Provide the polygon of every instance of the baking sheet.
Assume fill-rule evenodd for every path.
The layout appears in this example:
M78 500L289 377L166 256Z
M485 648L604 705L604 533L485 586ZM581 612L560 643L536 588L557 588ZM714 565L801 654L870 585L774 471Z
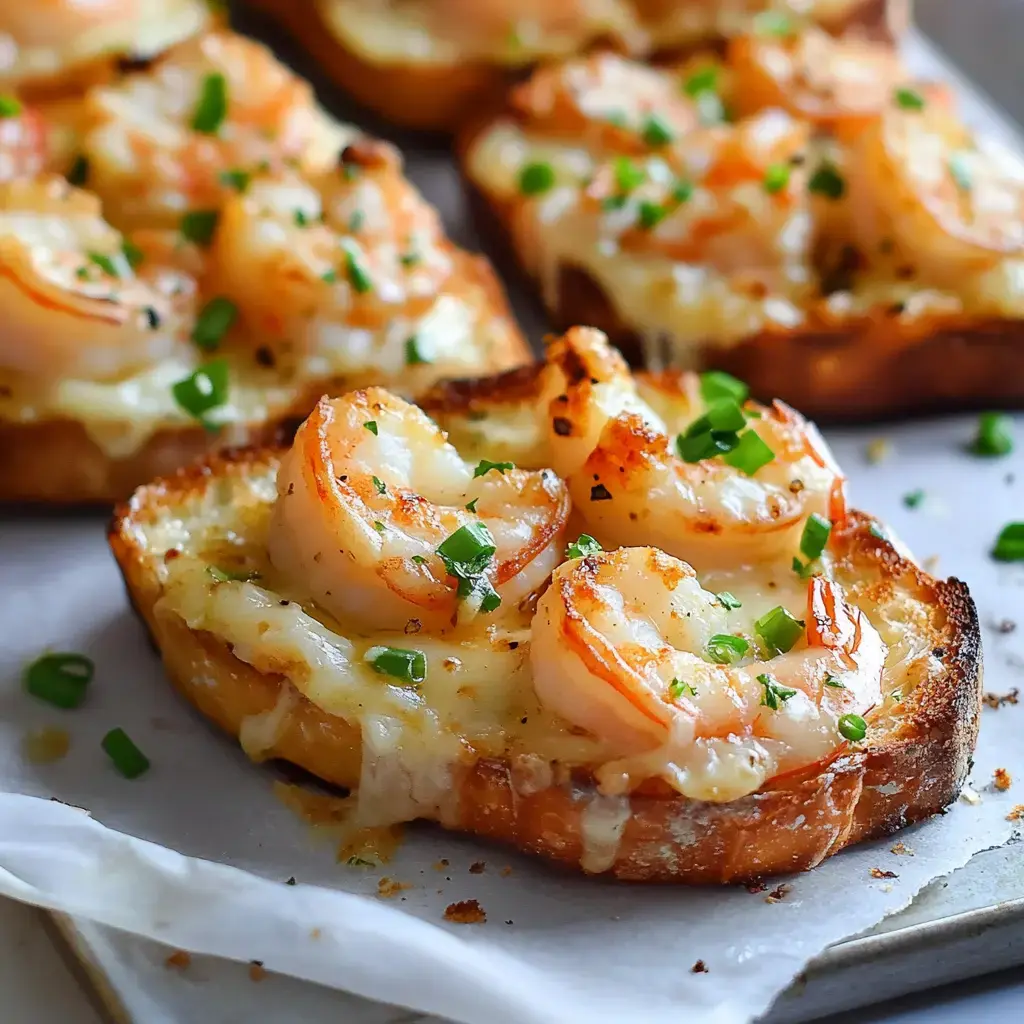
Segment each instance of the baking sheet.
M4 622L0 674L0 892L196 951L228 957L461 1020L500 1022L672 1020L687 1006L689 1021L744 1021L760 1012L813 955L905 905L923 884L1011 835L1014 795L985 789L994 768L1003 767L1024 780L1020 705L986 712L975 773L980 802L958 804L946 815L901 836L915 855L894 855L892 841L852 851L795 880L781 902L767 903L763 893L616 886L554 872L513 855L418 827L390 865L374 872L337 864L332 842L316 836L271 794L271 772L255 767L172 696L126 604L97 519L57 517L33 522L11 517L0 521L0 622ZM974 421L958 419L888 430L896 454L882 465L868 466L862 452L872 432L838 433L831 437L857 502L887 518L922 556L941 554L940 571L961 574L972 584L986 630L989 690L1007 692L1021 681L1024 630L1006 634L988 627L1022 609L1024 567L995 565L986 554L1001 524L1020 515L1024 457L982 462L963 453ZM37 704L19 691L20 668L47 646L84 651L99 668L89 706L69 716ZM446 155L429 151L410 160L411 171L460 236L468 236L457 185ZM113 775L97 745L112 725L122 725L153 758L154 771L132 784ZM60 720L74 731L68 759L47 768L26 765L19 752L24 730ZM476 898L489 915L485 925L450 926L441 919L448 902ZM376 894L383 873L411 887L386 900ZM901 495L920 486L930 495L916 512L903 507ZM872 879L875 867L897 873L896 879ZM690 972L699 958L709 973Z

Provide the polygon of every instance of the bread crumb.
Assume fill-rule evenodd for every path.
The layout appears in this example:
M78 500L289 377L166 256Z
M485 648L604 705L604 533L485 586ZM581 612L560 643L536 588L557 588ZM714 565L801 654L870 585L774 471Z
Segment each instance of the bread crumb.
M899 877L897 873L875 867L871 869L870 874L872 878L879 879L893 879Z
M502 868L500 873L502 877L507 877L511 875L513 870L511 866L506 866Z
M746 888L749 893L754 894L760 893L766 891L767 887L766 883L760 880L754 880L746 885Z
M901 841L895 844L891 849L891 853L898 855L914 856L914 850Z
M1014 806L1010 812L1006 817L1006 820L1011 821L1024 821L1024 804L1019 804Z
M267 972L264 967L262 961L256 960L250 961L248 973L251 981L257 983L263 981L267 976Z
M993 786L997 791L1004 792L1010 789L1012 784L1012 778L1009 772L1004 768L996 768L993 774Z
M317 940L321 938L322 933L320 927L315 927L310 932L310 939Z
M441 859L435 862L433 866L436 871L442 871L446 869L449 865L449 861L446 859Z
M485 870L485 862L479 861L472 864L469 869L469 873L474 874L482 874Z
M872 440L867 444L865 451L865 455L868 462L873 465L881 462L890 456L894 450L892 444L888 439L879 437Z
M969 786L965 784L960 794L960 800L971 805L977 805L982 802L980 795Z
M770 892L765 898L766 903L774 904L782 901L788 893L792 890L792 886L782 883Z
M392 898L404 890L412 888L412 883L401 883L386 876L379 879L377 890L378 896L385 898Z
M45 727L27 731L22 738L21 749L23 758L30 763L41 765L55 763L67 756L71 743L70 734L64 729L52 727Z
M449 904L444 913L444 919L449 922L463 924L476 924L486 922L486 913L476 899L470 899Z
M165 967L182 971L186 970L191 964L191 954L183 950L176 950L165 959Z
M704 961L700 959L698 959L691 968L691 973L699 974L700 973L708 973L708 969Z
M1019 702L1019 688L1014 688L1004 694L999 694L988 692L983 695L983 702L986 706L996 710L1005 705L1017 705Z

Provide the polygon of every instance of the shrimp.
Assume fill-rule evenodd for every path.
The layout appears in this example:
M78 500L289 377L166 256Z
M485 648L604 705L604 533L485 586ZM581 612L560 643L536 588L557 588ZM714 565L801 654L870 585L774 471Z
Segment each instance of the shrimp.
M107 215L117 227L152 226L177 227L183 214L191 210L215 210L240 187L238 177L295 166L300 173L316 173L330 168L353 130L344 129L317 106L311 86L276 61L267 48L229 32L212 32L180 46L145 72L128 75L116 85L93 89L86 98L94 125L83 140L90 168L90 186L102 197Z
M940 286L961 287L964 276L988 269L1003 259L1024 257L1024 160L986 140L973 139L967 128L942 106L926 103L924 109L903 109L893 104L863 136L849 160L849 182L852 222L858 241L865 252L894 247L901 261L919 268L923 277Z
M0 336L0 366L47 382L65 377L95 380L111 379L166 358L189 345L183 334L194 308L195 284L191 277L175 269L145 261L135 270L125 251L122 236L102 219L97 197L74 188L55 175L20 180L0 185L0 305L4 310L4 330Z
M692 462L683 460L665 422L636 391L626 368L599 331L576 329L566 334L559 363L563 390L549 402L549 442L552 465L567 482L572 498L594 535L612 545L646 542L686 559L702 571L725 563L766 561L796 553L806 518L815 513L838 525L846 518L844 479L817 429L781 401L762 409L748 403L743 410L744 424L736 429L756 436L744 443L761 448L765 462L751 475L715 456ZM684 414L695 410L692 402L679 403Z
M532 628L531 659L534 688L541 705L601 740L611 756L596 773L600 784L607 790L621 790L658 774L687 798L723 802L754 792L773 777L818 763L843 743L841 718L865 715L880 702L886 646L863 612L849 605L837 583L818 576L808 582L804 637L787 652L764 660L757 651L755 640L738 637L730 614L700 584L691 566L653 548L625 548L569 561L555 571L551 585L540 600ZM711 653L719 636L730 636L744 654L735 653L727 664L713 663Z
M297 432L294 444L281 463L268 546L271 562L333 616L374 628L406 628L411 621L430 629L441 629L480 610L493 612L496 596L509 609L538 589L562 558L569 500L564 486L551 471L529 472L504 464L467 465L425 413L378 387L322 401Z

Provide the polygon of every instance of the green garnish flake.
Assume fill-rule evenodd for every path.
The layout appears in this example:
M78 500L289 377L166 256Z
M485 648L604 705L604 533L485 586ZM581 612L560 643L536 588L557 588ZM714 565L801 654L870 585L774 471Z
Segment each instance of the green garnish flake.
M646 177L646 172L626 156L618 156L614 162L614 175L617 188L622 193L628 193L643 183Z
M20 101L12 95L6 94L0 94L0 119L16 117L22 113L23 107Z
M791 615L781 604L772 609L754 623L755 633L762 639L769 650L778 655L788 652L804 633L805 623Z
M717 90L719 72L717 67L710 66L694 73L683 84L683 92L692 97L695 97L704 92L712 92Z
M682 681L677 678L673 678L668 688L670 697L675 700L684 696L697 697L697 690L692 684Z
M845 181L839 172L835 164L829 161L825 161L819 165L809 180L808 185L809 192L820 195L832 200L840 200L844 194L846 188Z
M991 552L991 556L998 561L1009 562L1024 561L1024 522L1014 522L1006 525L1001 531Z
M921 505L925 498L925 492L921 489L917 489L909 492L903 496L903 504L910 509L916 509Z
M363 426L373 434L373 435L378 436L378 426L377 422L371 420L363 423Z
M196 320L191 337L192 341L203 351L215 351L219 346L224 336L238 318L238 308L229 298L218 296L212 299L203 307Z
M857 742L865 738L867 731L867 724L862 716L855 714L849 713L841 716L838 721L838 728L841 735L846 739L852 742Z
M406 267L410 267L414 266L420 262L421 258L420 254L414 251L409 251L402 254L399 258L401 264Z
M651 230L667 216L668 211L663 205L648 200L640 201L638 209L638 219L640 227L645 230Z
M826 674L824 681L824 685L831 688L844 689L846 688L845 684L839 680L834 676L830 674Z
M692 182L680 179L674 186L671 194L673 201L678 204L682 204L688 201L692 196L694 189Z
M476 513L476 507L479 500L479 497L473 499L464 506L466 510L471 512Z
M569 544L566 551L566 557L569 559L574 559L586 557L600 552L603 550L600 544L592 536L585 534L581 534L577 540Z
M296 226L305 227L310 223L310 217L300 208L296 208L293 213L293 219Z
M520 171L518 182L520 193L527 196L533 196L542 194L550 190L555 185L556 177L553 166L547 161L527 163Z
M905 110L920 111L924 109L926 104L923 96L917 91L908 87L898 87L894 93L894 102L901 108Z
M774 460L775 454L754 430L748 430L739 436L737 445L723 456L723 461L749 476L755 475L757 471Z
M95 673L95 666L91 659L81 654L68 652L43 655L30 664L25 671L24 684L26 691L37 698L62 709L78 708L85 700L88 687Z
M223 171L219 175L219 180L222 185L240 193L244 193L247 189L251 180L251 174L241 169L232 169Z
M971 443L969 449L975 455L986 457L1004 456L1012 452L1014 447L1012 420L1007 415L995 412L984 412L979 418L976 436Z
M816 513L812 513L808 518L805 524L800 543L800 551L808 560L815 560L819 558L827 545L832 528L831 521Z
M790 165L783 163L770 164L766 169L763 180L763 186L769 194L777 194L786 188L789 183L791 174Z
M473 475L474 479L482 476L493 470L503 475L507 471L515 469L515 464L509 461L501 462L495 462L485 459L480 461L474 470Z
M947 164L950 174L958 188L962 191L967 192L971 190L973 182L970 165L967 156L963 153L954 153L949 159Z
M122 253L130 268L134 271L144 262L144 255L142 251L136 244L127 239L122 242Z
M461 527L445 540L436 550L436 554L441 558L447 573L458 580L457 595L460 599L478 598L480 610L486 613L495 610L502 601L485 573L490 564L496 551L496 546L488 528L481 520Z
M243 570L239 571L233 570L227 570L214 565L207 565L206 571L217 583L232 582L251 582L260 578L260 573L256 571Z
M674 139L674 133L669 125L663 118L656 114L651 114L644 120L641 133L643 140L649 147L658 148L671 144Z
M337 272L333 267L321 275L321 280L326 283L333 284L337 282Z
M87 181L89 173L89 164L88 159L85 155L80 153L75 158L67 174L67 179L70 184L79 187L84 186Z
M412 561L418 565L422 565L427 563L427 559L421 555L417 554L412 556Z
M219 212L215 210L195 210L186 212L182 217L180 224L180 232L185 239L198 245L206 247L211 243L219 218Z
M718 664L732 665L748 652L750 646L747 640L741 637L727 634L715 634L709 640L706 646L706 653L709 660Z
M110 255L98 252L90 251L87 255L88 260L108 275L113 277L120 278L123 276L122 272L123 268L120 264L120 254Z
M888 541L888 536L884 529L880 525L873 521L868 528L869 533L878 540Z
M426 655L422 651L378 645L367 649L363 659L377 672L407 683L417 684L425 679L427 671Z
M382 521L376 520L373 522L373 526L376 531L377 532L382 535L387 531L385 525Z
M405 340L405 362L408 366L425 364L429 364L433 361L425 355L420 345L419 339L415 334Z
M749 394L749 387L742 381L724 371L709 371L700 374L700 388L702 397L706 403L710 403L722 398L728 398L741 405L745 402Z
M358 294L364 294L372 290L373 286L372 279L362 263L360 253L354 245L345 245L345 260L346 272L349 282Z
M728 610L734 610L742 607L742 603L730 592L721 592L716 595L717 600L721 606Z
M361 230L365 223L365 213L361 210L355 210L349 218L348 225L348 229L350 233L357 233Z
M796 29L793 19L785 13L776 11L763 11L753 17L752 26L755 34L762 36L771 36L782 37L789 36L795 33Z
M227 84L225 76L218 72L205 75L201 86L200 95L192 120L192 129L207 134L217 134L227 114Z
M219 359L205 364L190 375L171 386L172 395L179 406L195 418L203 422L207 429L212 429L210 424L204 420L205 414L211 410L223 405L227 401L229 382L229 370L227 360Z
M382 495L385 494L387 489L385 484L377 476L371 476L372 482L378 494Z
M797 694L797 690L784 687L769 674L759 674L756 678L764 690L760 704L772 710L779 710L780 702L784 703Z
M150 767L150 762L122 728L115 728L108 732L101 741L101 747L110 758L117 771L128 779L134 779L145 773Z

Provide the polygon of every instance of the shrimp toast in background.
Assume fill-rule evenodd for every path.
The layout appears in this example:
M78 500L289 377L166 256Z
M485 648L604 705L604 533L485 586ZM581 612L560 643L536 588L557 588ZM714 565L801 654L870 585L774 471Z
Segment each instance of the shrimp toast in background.
M489 264L450 243L437 215L405 177L397 150L336 122L318 106L310 86L276 61L267 48L227 31L214 31L183 43L151 65L90 88L80 96L31 103L5 96L0 132L0 500L75 503L117 501L142 482L218 447L282 439L324 394L380 382L411 395L441 377L489 372L517 364L529 356Z
M603 329L635 365L723 369L749 382L756 396L780 398L819 420L844 421L1024 402L1021 347L1024 332L1024 160L971 133L960 121L945 86L911 81L891 47L860 38L836 38L810 27L798 33L763 33L732 38L723 55L703 54L666 68L648 68L608 52L544 67L511 92L502 111L482 116L460 136L460 160L483 223L533 280L556 327L586 322Z
M964 584L931 578L890 543L880 523L847 508L842 473L813 427L790 409L778 426L772 408L749 402L743 384L725 374L631 374L600 332L579 327L549 344L547 360L490 378L438 384L424 399L425 412L375 387L321 402L288 448L226 452L142 488L117 510L108 536L133 604L154 637L173 685L256 759L282 758L352 792L346 824L355 830L423 818L595 874L642 881L725 883L813 867L840 849L935 814L956 797L968 770L980 716L981 652L976 610ZM583 488L572 483L601 445L618 465ZM632 503L633 486L645 489L646 502Z
M904 23L904 0L594 0L334 0L293 3L288 0L246 0L250 6L270 14L290 31L333 79L364 106L392 122L411 128L452 132L486 106L499 101L511 84L536 64L573 56L605 45L638 57L681 52L723 41L762 23L767 26L817 24L832 33L851 32L863 37L887 38Z

